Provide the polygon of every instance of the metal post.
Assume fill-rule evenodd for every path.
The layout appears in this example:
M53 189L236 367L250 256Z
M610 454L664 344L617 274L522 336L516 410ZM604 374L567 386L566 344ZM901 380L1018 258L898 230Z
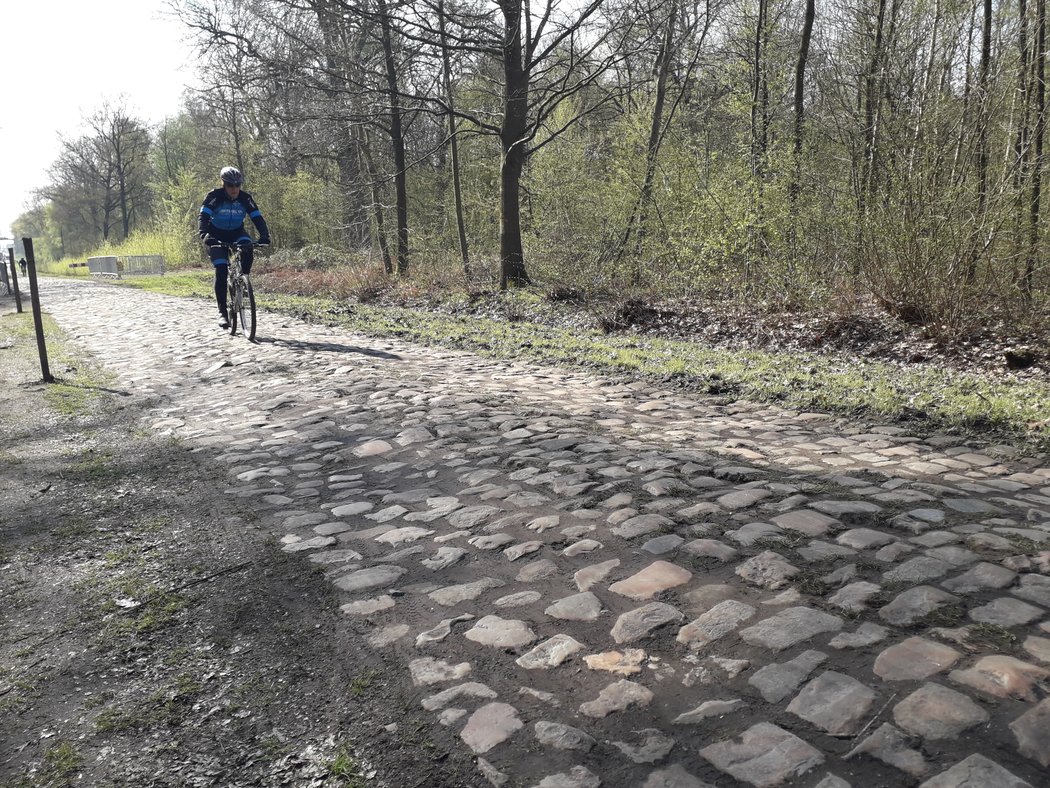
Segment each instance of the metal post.
M17 313L22 313L23 310L17 276L13 247L9 247L9 259L12 285L16 302L16 307Z
M37 342L43 378L44 383L51 383L55 382L49 370L39 297L38 287L33 249L33 243L31 238L22 238L28 267L31 299Z

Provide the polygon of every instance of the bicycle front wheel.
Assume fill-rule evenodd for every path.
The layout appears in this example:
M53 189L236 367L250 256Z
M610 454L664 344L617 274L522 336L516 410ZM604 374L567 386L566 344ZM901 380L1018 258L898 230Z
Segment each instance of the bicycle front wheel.
M256 304L252 285L248 277L243 277L238 309L242 333L249 341L254 341L256 334Z
M240 307L243 300L243 294L242 289L236 279L231 278L229 285L228 302L229 330L231 335L236 335L240 316Z

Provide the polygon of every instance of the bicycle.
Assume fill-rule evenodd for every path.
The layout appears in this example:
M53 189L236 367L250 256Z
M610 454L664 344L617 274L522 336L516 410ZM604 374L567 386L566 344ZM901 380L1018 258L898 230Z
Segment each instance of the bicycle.
M239 323L243 335L250 341L254 341L256 335L257 311L253 288L249 276L241 272L241 257L242 247L235 245L227 245L230 251L228 277L228 299L227 304L231 335L236 335ZM266 245L252 244L253 248L261 248Z

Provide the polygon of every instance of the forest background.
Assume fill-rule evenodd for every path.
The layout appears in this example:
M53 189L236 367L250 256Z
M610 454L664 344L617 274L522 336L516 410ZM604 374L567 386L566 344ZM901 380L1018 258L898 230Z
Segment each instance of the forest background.
M16 237L34 236L38 255L57 272L89 255L159 253L176 266L204 262L196 236L196 211L223 164L238 165L270 225L276 248L266 265L289 290L363 299L396 288L476 291L536 284L560 299L689 298L819 312L877 308L900 320L953 336L995 324L1014 334L1046 329L1048 284L1043 192L1046 125L1046 0L857 0L829 3L812 0L612 0L459 2L455 0L179 0L173 5L199 47L199 83L177 115L151 128L118 103L97 108L81 136L66 139L34 206L11 224Z

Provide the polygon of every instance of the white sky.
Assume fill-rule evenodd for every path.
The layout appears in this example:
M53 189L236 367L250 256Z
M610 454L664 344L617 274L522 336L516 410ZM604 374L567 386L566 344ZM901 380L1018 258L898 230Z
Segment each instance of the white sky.
M11 236L10 223L25 210L32 191L47 183L47 171L59 152L58 135L76 136L83 116L91 115L107 99L115 103L123 96L132 114L152 124L177 113L185 84L194 82L192 46L185 39L188 29L173 17L167 0L12 0L0 12L3 47L0 53L0 94L4 98L0 118L0 236Z

